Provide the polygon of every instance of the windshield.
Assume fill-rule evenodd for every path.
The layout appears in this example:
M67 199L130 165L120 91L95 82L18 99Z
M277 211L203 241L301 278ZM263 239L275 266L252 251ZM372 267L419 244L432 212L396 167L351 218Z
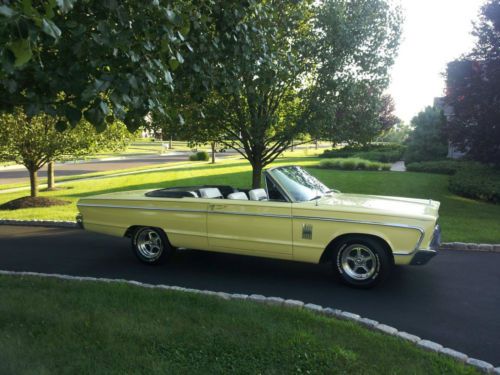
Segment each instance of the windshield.
M277 181L280 186L291 196L293 200L298 202L307 201L319 198L326 194L331 192L331 190L317 179L299 166L286 166L273 169L268 171L272 178Z

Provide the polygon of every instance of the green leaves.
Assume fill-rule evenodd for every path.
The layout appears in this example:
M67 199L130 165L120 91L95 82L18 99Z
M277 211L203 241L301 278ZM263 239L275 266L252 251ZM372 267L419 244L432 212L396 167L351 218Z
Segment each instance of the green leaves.
M14 67L20 67L29 62L32 56L32 51L29 39L19 39L9 44L8 47L14 55L15 59Z
M67 13L72 9L74 4L77 0L57 0L57 4L63 14Z
M16 13L13 9L6 5L0 5L0 15L7 17L9 17L9 18L15 15Z
M61 31L56 25L53 21L44 18L42 21L42 30L43 32L57 40L61 35Z

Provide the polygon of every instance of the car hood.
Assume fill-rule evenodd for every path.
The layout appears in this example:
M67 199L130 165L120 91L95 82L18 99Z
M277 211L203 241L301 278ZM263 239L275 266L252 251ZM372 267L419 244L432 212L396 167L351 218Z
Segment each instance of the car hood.
M421 217L425 216L433 219L437 219L440 202L431 200L418 199L399 197L352 194L336 193L331 196L327 196L323 197L317 202L318 206L335 208L337 210L341 210L361 212L372 213L383 215Z

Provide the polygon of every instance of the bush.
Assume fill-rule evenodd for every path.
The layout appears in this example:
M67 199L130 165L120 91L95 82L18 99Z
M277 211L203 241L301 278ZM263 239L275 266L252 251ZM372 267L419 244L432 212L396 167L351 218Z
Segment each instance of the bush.
M409 136L407 140L407 149L404 156L404 160L408 163L437 160L442 159L446 157L448 150L448 144L446 136L444 132L444 128L446 120L441 110L436 107L428 107L412 119L412 124L415 129Z
M204 151L200 151L193 154L189 155L189 160L192 161L208 161L209 159L209 154L206 152Z
M406 166L407 171L416 172L432 173L441 174L453 175L459 170L467 168L480 168L483 166L479 163L468 161L446 160L438 160L440 161L435 161L419 162L411 163Z
M465 197L481 200L497 204L500 204L500 170L483 166L483 167L459 169L450 179L449 186L449 190L452 192Z
M460 168L460 162L453 160L441 160L437 161L417 162L406 164L406 171L417 172L432 173L452 175Z
M380 163L378 162L373 162L357 158L339 158L335 159L325 159L321 160L318 166L321 168L328 169L356 170L372 170L370 171L379 170L390 170L391 164Z
M347 146L341 149L327 150L323 151L322 157L331 158L358 158L373 161L388 163L397 162L395 161L401 160L405 151L405 146L398 144L371 144L364 146Z

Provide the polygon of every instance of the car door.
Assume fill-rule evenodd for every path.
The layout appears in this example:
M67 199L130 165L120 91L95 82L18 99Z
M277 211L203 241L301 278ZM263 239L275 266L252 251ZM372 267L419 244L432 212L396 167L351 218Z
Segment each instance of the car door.
M210 250L260 256L264 256L284 258L291 258L293 249L292 234L291 203L285 202L236 200L226 199L216 199L209 202L207 217L207 228L208 242Z

